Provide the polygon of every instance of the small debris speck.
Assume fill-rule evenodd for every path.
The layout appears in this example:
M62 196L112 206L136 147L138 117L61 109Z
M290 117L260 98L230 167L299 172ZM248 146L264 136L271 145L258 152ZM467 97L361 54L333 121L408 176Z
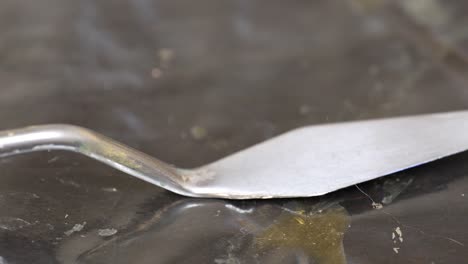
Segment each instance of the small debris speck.
M63 233L68 236L69 236L75 232L79 232L83 229L86 224L86 222L83 222L83 224L76 224L72 227L73 228L69 230Z
M118 231L116 229L112 228L107 228L109 229L99 229L98 231L98 235L102 237L106 237L111 236L117 233Z
M401 248L398 247L394 247L393 250L397 255L399 253L399 249Z
M397 242L402 243L403 243L404 239L403 241L403 234L400 227L396 227L392 233L392 239L394 244L397 244Z
M400 228L401 227L397 227L395 230L395 232L400 236L398 237L402 237L402 232Z
M117 188L113 187L110 187L106 188L102 188L103 191L108 192L116 192L119 190Z
M373 202L372 205L373 208L379 210L383 208L383 205L380 203Z
M65 219L68 218L69 215L67 214L66 213L64 217Z
M191 136L196 140L201 140L205 138L207 134L207 132L205 128L200 126L196 126L198 125L194 126L190 129Z
M463 197L466 195L463 193L460 195Z

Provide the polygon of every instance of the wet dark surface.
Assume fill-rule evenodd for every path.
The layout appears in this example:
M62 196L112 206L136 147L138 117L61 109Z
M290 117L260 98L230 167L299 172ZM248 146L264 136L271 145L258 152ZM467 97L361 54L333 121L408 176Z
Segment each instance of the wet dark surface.
M311 124L462 109L468 105L466 45L468 39L466 15L468 6L461 1L413 0L385 2L376 0L320 1L287 1L235 0L167 1L145 0L126 1L2 0L0 4L0 129L47 123L68 123L85 126L178 166L189 167L204 164L293 128ZM394 175L346 189L317 198L256 201L233 201L184 198L138 180L89 159L67 152L48 152L0 159L0 263L214 263L219 264L264 263L464 263L468 258L468 154L462 154Z

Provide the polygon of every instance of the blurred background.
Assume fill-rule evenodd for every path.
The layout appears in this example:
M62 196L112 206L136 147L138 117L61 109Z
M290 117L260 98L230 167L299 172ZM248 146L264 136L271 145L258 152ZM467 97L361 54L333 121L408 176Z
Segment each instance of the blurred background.
M468 3L454 0L296 0L288 1L268 0L115 0L109 1L73 0L1 0L0 8L0 130L45 123L68 123L87 127L165 161L183 167L199 166L297 127L313 124L464 109L468 106L468 26ZM465 189L468 185L465 154L400 174L363 185L364 190L379 201L386 197L394 203L384 212L372 208L370 200L354 187L320 198L297 200L236 202L186 199L129 177L95 162L70 153L54 152L4 158L0 163L0 263L227 263L461 263L468 258L465 246L468 242ZM324 232L331 242L317 245L317 232ZM259 237L276 242L268 246L255 246ZM305 223L312 229L298 229L290 219ZM273 218L285 224L279 228L273 226ZM397 227L403 230L404 242L400 241ZM117 233L102 236L102 229ZM329 210L325 216L316 216L321 210ZM335 225L332 230L324 227L329 223Z

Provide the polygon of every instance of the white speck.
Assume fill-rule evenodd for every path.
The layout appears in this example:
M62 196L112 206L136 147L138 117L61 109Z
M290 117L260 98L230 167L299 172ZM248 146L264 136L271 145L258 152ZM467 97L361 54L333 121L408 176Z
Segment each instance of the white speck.
M396 234L400 235L398 236L401 237L402 237L402 232L400 228L401 227L397 227L395 230Z
M403 243L404 239L403 241L403 235L401 230L400 227L396 227L392 233L392 239L394 244L395 244L399 241L401 243ZM398 241L397 239L398 237Z
M372 205L373 208L379 210L383 208L383 205L380 203L373 202Z
M67 214L66 213L64 217L65 219L68 218L69 215Z
M398 247L394 247L393 250L397 255L399 253L399 249L401 248Z
M460 195L463 197L466 195L463 193Z
M86 224L86 222L83 222L83 224L75 224L72 229L69 230L63 233L68 236L69 236L75 232L78 232L82 230Z
M119 190L117 188L113 187L110 187L106 188L102 188L103 191L110 192L116 192Z
M113 228L109 228L107 229L99 229L98 231L98 235L104 237L112 236L113 235L117 233L119 231Z

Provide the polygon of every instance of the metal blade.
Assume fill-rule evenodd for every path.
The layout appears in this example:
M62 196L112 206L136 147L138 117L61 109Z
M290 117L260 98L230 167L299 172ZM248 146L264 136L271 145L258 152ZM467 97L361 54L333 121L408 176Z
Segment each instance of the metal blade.
M192 185L191 190L199 196L223 197L236 199L247 198L300 197L322 195L346 187L396 172L463 151L468 148L468 111L365 121L313 126L297 129L222 159L192 172Z

